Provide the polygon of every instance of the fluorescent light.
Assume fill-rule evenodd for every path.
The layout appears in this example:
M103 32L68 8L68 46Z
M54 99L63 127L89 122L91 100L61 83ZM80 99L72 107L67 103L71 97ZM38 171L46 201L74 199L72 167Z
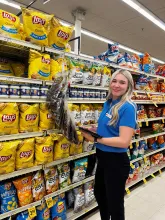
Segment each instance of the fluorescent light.
M133 8L148 19L163 30L165 31L165 23L162 21L151 12L141 4L138 1L134 0L121 0L124 2L129 5L129 6Z
M49 2L51 0L43 0L43 4L45 4Z
M0 0L0 3L10 6L17 9L21 9L20 5L15 3L12 1L4 0Z
M165 64L165 62L156 58L153 58L152 56L152 60L161 64Z

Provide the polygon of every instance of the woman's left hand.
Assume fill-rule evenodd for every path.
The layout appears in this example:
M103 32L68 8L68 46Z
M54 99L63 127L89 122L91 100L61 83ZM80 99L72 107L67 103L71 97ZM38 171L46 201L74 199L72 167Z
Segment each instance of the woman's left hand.
M94 142L94 137L89 134L86 132L81 131L81 132L85 139L86 139L91 142Z

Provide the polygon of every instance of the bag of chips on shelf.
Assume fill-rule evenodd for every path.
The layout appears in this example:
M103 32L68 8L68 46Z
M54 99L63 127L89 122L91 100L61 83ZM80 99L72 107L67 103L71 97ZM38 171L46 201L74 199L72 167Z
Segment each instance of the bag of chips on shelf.
M5 58L0 57L0 75L10 76L14 76L14 74L11 64L10 60L9 60Z
M66 198L67 208L72 208L74 204L74 194L73 190L70 190L66 192Z
M83 140L83 136L82 136L81 132L78 131L78 133L77 131L79 143L78 144L72 143L71 142L70 151L70 155L74 155L79 154L83 152L83 148L82 144Z
M46 195L46 191L45 186L44 177L41 171L37 171L36 174L33 175L32 182L32 192L34 201L36 201L40 200Z
M78 160L74 161L74 170L73 174L72 183L78 182L84 179L85 179L86 172L88 164L88 162L87 158L85 158Z
M49 80L55 80L55 79L57 75L60 71L59 64L56 60L52 59L50 61L50 69L51 79Z
M146 141L148 141L149 148L153 150L157 150L158 149L158 145L155 139L156 138L150 138Z
M15 169L16 150L20 141L16 140L17 141L1 142L0 143L0 174L3 174L13 172Z
M12 38L21 39L21 36L19 32L20 24L20 18L13 14L8 12L1 9L0 10L0 34L4 36Z
M19 130L21 133L24 132L33 132L38 131L39 115L39 104L21 104L19 105L20 115L20 119Z
M29 59L28 77L28 78L44 80L51 80L50 67L50 55L48 54L43 54L39 52L34 50L30 50Z
M59 188L59 179L57 169L57 167L50 167L52 168L48 168L44 169L44 174L46 185L46 190L47 194L53 193L54 192L58 190Z
M95 199L94 192L94 181L91 181L84 184L85 203L85 206L89 206Z
M16 220L31 220L31 217L30 219L28 211L24 211L24 212L18 214L16 218ZM34 218L33 217L33 219L34 219Z
M74 29L73 25L68 27L63 25L59 22L57 18L53 17L51 20L51 27L50 32L48 36L49 46L50 46L56 49L60 50L64 50L66 46L66 45L70 39L72 35L72 33Z
M11 66L13 70L15 76L20 77L25 77L25 65L23 63L19 62L11 62Z
M165 146L164 136L162 135L160 136L158 136L157 141L157 142L159 146L159 148L164 148Z
M104 66L102 74L101 82L101 86L104 87L108 87L110 83L111 75L111 69L106 66Z
M58 140L59 141L55 142L54 151L54 160L56 160L69 157L69 151L71 143L69 142L67 138L62 135L59 134L58 136Z
M80 211L84 208L85 204L85 198L83 186L79 186L79 187L73 189L74 193L75 200L74 203L74 212L76 213Z
M120 53L119 52L117 59L117 64L120 66L126 66L126 62L124 54Z
M94 146L94 143L86 140L86 138L83 143L83 152L91 152L89 151L93 150Z
M37 215L35 218L37 220L51 220L50 215L50 211L45 202L42 202L42 204L36 207Z
M16 154L16 170L28 168L32 167L34 164L34 152L35 138L27 138L29 139L25 139L21 140L18 146Z
M24 31L26 35L26 40L31 42L32 43L38 44L42 46L47 46L48 44L48 36L50 29L50 22L53 17L53 15L44 14L44 13L25 8L22 8L22 12L24 28Z
M89 62L85 62L84 68L83 71L83 85L92 85L93 83L93 78L94 74L91 70L91 63Z
M81 123L82 125L86 125L90 124L91 117L91 113L90 106L86 104L82 104L80 105L81 113Z
M59 72L68 71L68 65L69 67L68 61L69 63L68 59L62 57L58 57L60 58L57 58L56 62L57 61L59 65Z
M79 62L74 60L70 60L70 84L82 84L83 82L83 69L82 69L80 64Z
M21 35L21 40L25 40L24 41L26 40L26 35L24 31L24 27L23 23L20 23L19 31L20 37Z
M76 126L80 126L81 119L80 106L76 104L68 104L68 107L71 113L71 115L74 121Z
M148 53L145 53L143 59L143 68L144 72L149 73L151 73L151 66L152 62L151 57Z
M70 185L71 184L70 175L70 168L68 163L63 163L65 164L61 164L57 165L58 172L59 176L59 183L60 189L64 188Z
M93 123L97 123L99 118L102 111L103 106L100 104L93 104L95 112L94 111L95 117L95 122Z
M132 65L131 58L130 54L129 54L125 52L124 58L125 56L126 65L128 68L132 68Z
M25 177L21 177L13 181L13 183L15 186L17 190L17 194L19 202L19 206L21 206L21 207L29 204L33 202L32 189L32 176L29 175Z
M89 104L91 113L91 117L90 124L94 124L95 122L95 109L93 105L91 104Z
M36 137L35 140L36 140L35 147L35 165L45 164L53 161L53 148L54 142L51 136L47 136L45 137Z
M0 135L3 135L14 134L18 133L18 129L19 115L19 111L17 103L0 103Z
M133 54L131 57L132 67L134 70L139 70L140 68L139 67L140 59L138 55L137 54Z
M119 52L119 44L117 43L113 43L115 44L108 44L108 49L105 53L105 61L106 61L110 63L117 63L117 59Z

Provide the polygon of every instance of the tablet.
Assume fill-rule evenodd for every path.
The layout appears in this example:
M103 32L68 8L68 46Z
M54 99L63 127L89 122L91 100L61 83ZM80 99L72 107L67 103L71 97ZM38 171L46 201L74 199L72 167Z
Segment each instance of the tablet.
M92 132L92 131L87 129L83 127L79 127L79 130L82 131L83 131L90 134L92 136L96 138L101 138L103 137L97 134L98 133Z

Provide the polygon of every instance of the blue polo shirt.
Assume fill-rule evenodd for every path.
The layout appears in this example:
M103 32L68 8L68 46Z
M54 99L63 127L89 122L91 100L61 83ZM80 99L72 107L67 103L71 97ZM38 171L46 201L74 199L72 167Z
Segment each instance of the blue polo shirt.
M111 116L111 108L121 100L119 99L115 100L111 100L111 99L104 103L104 106L99 118L98 123L97 133L103 137L108 138L115 137L119 137L119 130L120 126L126 126L135 129L136 127L136 116L137 112L136 109L136 105L132 102L130 102L126 101L120 108L118 112L119 116L117 123L115 126L111 125L109 125L109 123ZM105 145L98 143L96 144L96 148L106 152L113 152L120 153L127 152L127 148L121 148L110 146ZM110 108L110 103L112 103L111 107Z

